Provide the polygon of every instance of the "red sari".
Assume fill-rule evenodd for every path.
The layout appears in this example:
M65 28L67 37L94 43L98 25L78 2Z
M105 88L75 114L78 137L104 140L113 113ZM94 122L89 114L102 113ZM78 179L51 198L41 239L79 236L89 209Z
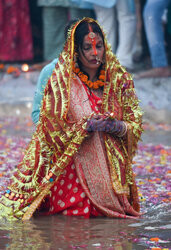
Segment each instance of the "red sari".
M121 197L113 193L112 187L110 185L109 170L107 165L107 169L103 169L105 164L105 159L99 154L104 152L98 152L96 148L94 150L96 142L100 148L100 144L103 144L103 139L98 137L99 132L98 131L94 137L87 142L83 142L83 147L74 159L66 168L57 183L52 187L50 196L46 199L45 209L49 211L45 213L46 215L60 213L71 216L83 216L87 218L94 216L100 216L102 215L101 211L109 216L113 216L124 218L129 218L129 214L138 217L139 213L135 211L129 203L125 195ZM100 113L102 100L92 92L90 93L89 89L84 85L77 76L72 83L71 100L70 107L71 105L70 113L79 119L79 113L81 115L87 113L88 105L91 112ZM86 165L85 163L85 170L83 174L83 165L80 159L83 155L84 161L89 162L88 158L91 154L93 160L97 159L97 161L91 165L91 161ZM102 178L99 176L95 178L99 167L99 175L104 175ZM96 164L95 170L94 174L92 170L93 164ZM98 178L100 183L97 187L89 187L98 184ZM85 192L91 188L92 194ZM108 199L112 199L113 204L107 200ZM82 90L85 94L79 94ZM116 211L112 211L114 205ZM103 151L104 147L102 145L101 150ZM83 104L87 101L86 105ZM80 185L80 179L82 183ZM94 145L91 146L92 142ZM131 216L130 218L135 218ZM106 182L109 182L107 185Z
M0 50L0 61L18 61L29 60L33 59L33 50L32 37L30 19L28 0L24 0L20 1L16 0L0 0L0 45L1 43Z
M64 215L73 216L71 215L78 216L83 216L86 218L88 218L92 216L98 216L102 214L96 210L96 209L90 201L90 200L86 195L82 186L78 178L75 167L74 162L70 163L64 171L64 172L55 186L51 189L51 193L49 197L47 198L45 206L44 209L49 211L44 213L47 215L61 213ZM99 109L101 105L99 105L99 102L101 102L101 98L92 93L91 96L87 87L83 85L86 92L88 96L88 100L92 109L95 113L99 113Z

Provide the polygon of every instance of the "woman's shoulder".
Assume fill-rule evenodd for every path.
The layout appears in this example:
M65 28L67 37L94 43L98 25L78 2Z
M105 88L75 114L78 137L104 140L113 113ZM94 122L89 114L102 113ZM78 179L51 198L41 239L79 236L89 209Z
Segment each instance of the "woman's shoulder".
M44 88L50 76L51 76L57 62L58 62L58 58L56 59L55 59L48 64L41 70L38 81L37 85L37 89L41 89Z
M53 71L53 69L54 69L57 62L58 62L58 58L55 59L48 64L42 69L41 73L47 73L51 71Z

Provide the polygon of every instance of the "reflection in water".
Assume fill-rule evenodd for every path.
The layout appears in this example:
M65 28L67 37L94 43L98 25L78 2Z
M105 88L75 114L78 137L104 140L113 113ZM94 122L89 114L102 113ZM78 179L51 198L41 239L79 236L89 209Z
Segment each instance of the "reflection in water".
M159 247L159 249L169 249L169 238L170 238L168 229L169 213L169 207L165 208L165 212L161 207L158 211L154 211L156 207L155 206L148 209L148 213L144 215L142 219L133 220L128 220L105 218L100 218L86 219L78 217L71 217L59 215L46 217L42 216L32 218L32 220L25 222L20 221L11 223L0 223L0 249L52 249L103 249L112 250L110 249L119 250L141 250ZM154 242L150 239L156 239L158 242Z
M32 248L36 249L34 250L41 249L44 245L45 249L49 249L50 245L46 239L46 237L44 236L42 231L38 229L37 225L31 222L22 223L21 221L19 222L8 223L4 224L0 224L0 239L3 238L0 241L0 249L34 249Z
M131 237L131 231L133 231L132 227L128 232L128 227L126 221L116 220L112 220L108 218L103 218L87 219L87 220L80 218L74 218L70 217L66 218L56 216L52 218L52 225L53 227L52 232L52 236L53 244L57 245L60 247L64 247L64 240L66 249L69 248L88 248L92 249L92 247L102 247L108 248L115 245L119 246L121 250L123 245L127 249L133 249L128 246L132 243L128 243L128 236Z
M87 219L81 218L58 216L52 216L50 217L43 217L35 218L30 221L24 223L20 222L0 224L0 243L0 249L60 249L98 249L96 248L105 249L116 249L120 250L125 249L133 249L131 241L134 237L133 233L134 231L134 227L129 227L128 224L135 222L134 220L129 220L129 222L124 220L104 218Z

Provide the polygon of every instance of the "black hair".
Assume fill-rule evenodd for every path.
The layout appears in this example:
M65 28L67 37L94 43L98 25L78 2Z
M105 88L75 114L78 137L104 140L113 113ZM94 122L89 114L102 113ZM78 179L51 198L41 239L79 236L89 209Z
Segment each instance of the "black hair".
M64 30L64 34L65 40L67 40L68 32L72 25L73 25L80 19L71 19L66 25Z
M100 35L103 41L104 44L104 37L102 31L99 26L96 22L93 22L89 23L85 20L86 21L82 21L77 27L75 33L75 49L77 53L80 46L81 50L82 50L84 37L88 34L89 34L90 30L89 29L89 24L91 27L93 32Z

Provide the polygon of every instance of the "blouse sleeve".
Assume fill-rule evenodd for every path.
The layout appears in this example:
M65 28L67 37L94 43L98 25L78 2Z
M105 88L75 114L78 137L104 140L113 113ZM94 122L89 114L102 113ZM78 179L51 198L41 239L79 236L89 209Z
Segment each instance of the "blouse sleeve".
M38 80L34 97L33 102L32 113L31 115L33 123L36 124L39 120L40 111L42 99L43 99L44 90L49 78L51 75L56 63L57 63L57 59L56 59L44 67L40 73Z

